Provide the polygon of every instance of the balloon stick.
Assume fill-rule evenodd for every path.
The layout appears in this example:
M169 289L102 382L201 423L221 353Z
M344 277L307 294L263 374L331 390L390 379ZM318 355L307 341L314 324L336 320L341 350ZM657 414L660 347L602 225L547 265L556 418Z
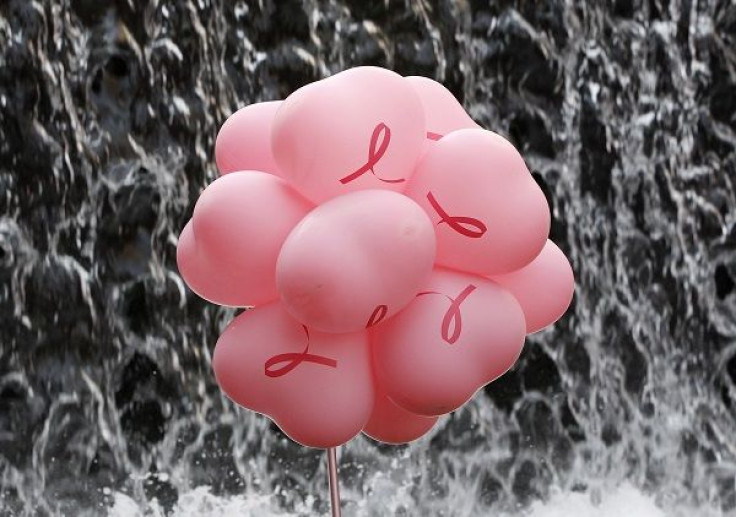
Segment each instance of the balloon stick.
M332 446L332 448L327 449L329 482L332 517L340 517L341 513L337 465L336 448Z

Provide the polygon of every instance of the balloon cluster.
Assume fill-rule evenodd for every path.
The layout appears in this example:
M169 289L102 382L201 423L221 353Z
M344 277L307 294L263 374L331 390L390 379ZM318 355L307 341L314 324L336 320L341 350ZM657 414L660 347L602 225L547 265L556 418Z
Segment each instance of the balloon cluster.
M178 242L178 266L187 284L203 298L225 306L255 306L234 319L217 342L212 363L219 385L235 403L271 417L288 436L303 445L326 448L343 444L362 431L381 442L398 443L414 440L428 431L441 415L461 407L476 391L508 370L520 355L525 335L549 325L564 313L573 295L573 274L565 256L548 238L550 215L546 200L516 149L501 136L478 127L444 86L423 77L403 77L385 69L361 66L305 86L282 101L253 104L229 117L217 137L216 161L222 175L203 191Z

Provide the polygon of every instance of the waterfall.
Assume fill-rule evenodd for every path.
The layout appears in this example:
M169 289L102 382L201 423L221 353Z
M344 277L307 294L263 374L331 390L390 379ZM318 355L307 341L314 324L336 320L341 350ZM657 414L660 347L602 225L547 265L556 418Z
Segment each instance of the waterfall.
M0 3L0 489L0 514L24 516L303 515L326 513L329 503L324 452L294 445L264 417L237 408L218 391L210 365L213 343L235 312L200 300L182 282L175 263L176 240L203 188L215 178L214 143L218 128L232 111L248 103L283 98L299 86L355 65L372 64L443 81L480 125L503 134L518 146L550 202L553 220L551 236L571 260L576 276L576 296L568 313L550 329L530 336L517 366L435 427L428 436L406 447L384 446L360 436L339 450L343 504L346 515L533 515L715 515L736 513L736 5L726 0L616 0L612 2L436 0L252 0L5 0Z

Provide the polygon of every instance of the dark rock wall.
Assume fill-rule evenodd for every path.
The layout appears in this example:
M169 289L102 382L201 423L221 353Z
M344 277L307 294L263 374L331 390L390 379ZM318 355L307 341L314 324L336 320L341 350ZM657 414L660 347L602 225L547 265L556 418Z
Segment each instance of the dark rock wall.
M552 486L600 494L624 479L652 493L666 507L709 504L726 511L736 511L736 191L736 6L725 0L626 0L587 2L390 1L72 0L2 0L0 8L0 510L9 515L99 515L116 491L169 508L190 488L208 484L216 494L277 492L280 504L326 510L323 454L294 446L263 418L235 409L216 389L208 360L217 335L234 313L201 301L184 287L175 267L175 243L200 191L215 177L213 146L218 127L232 111L247 103L280 98L306 83L354 65L371 64L432 77L447 85L480 124L508 136L522 151L553 209L552 237L570 257L578 279L574 306L554 328L530 337L519 365L442 423L430 439L406 449L381 446L361 437L343 450L342 463L346 507L386 515L395 510L450 515L461 504L478 516L546 496ZM379 474L393 483L378 497Z

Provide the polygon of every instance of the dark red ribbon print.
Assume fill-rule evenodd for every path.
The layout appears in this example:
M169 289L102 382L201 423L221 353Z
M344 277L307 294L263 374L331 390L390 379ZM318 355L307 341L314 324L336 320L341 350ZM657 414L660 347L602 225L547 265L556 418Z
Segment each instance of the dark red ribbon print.
M369 328L379 323L386 317L388 310L387 305L378 305L374 310L369 319L366 325L366 328Z
M402 178L398 179L388 179L380 178L376 173L374 168L387 151L391 137L391 130L385 123L381 122L375 126L371 136L368 152L368 159L366 163L354 172L344 177L339 180L342 184L346 184L360 177L369 171L379 180L386 183L400 183L406 180Z
M337 361L326 357L308 353L310 339L308 330L306 326L302 326L307 338L307 343L305 348L302 352L278 354L267 360L264 367L266 377L280 377L287 374L304 362L309 362L335 368L337 367ZM273 368L283 363L284 365L278 368Z
M427 199L437 213L441 218L438 224L446 223L451 228L462 235L471 238L480 238L486 233L487 229L486 225L478 219L465 216L451 216L445 211L431 192L428 192Z
M443 135L433 132L427 132L426 134L426 138L430 140L436 141L441 139Z
M438 294L444 296L450 300L451 304L443 318L441 330L442 338L450 345L454 344L460 337L462 330L462 315L460 306L471 293L476 289L476 285L468 284L455 299L444 294L432 291L421 292L417 296L432 294Z

